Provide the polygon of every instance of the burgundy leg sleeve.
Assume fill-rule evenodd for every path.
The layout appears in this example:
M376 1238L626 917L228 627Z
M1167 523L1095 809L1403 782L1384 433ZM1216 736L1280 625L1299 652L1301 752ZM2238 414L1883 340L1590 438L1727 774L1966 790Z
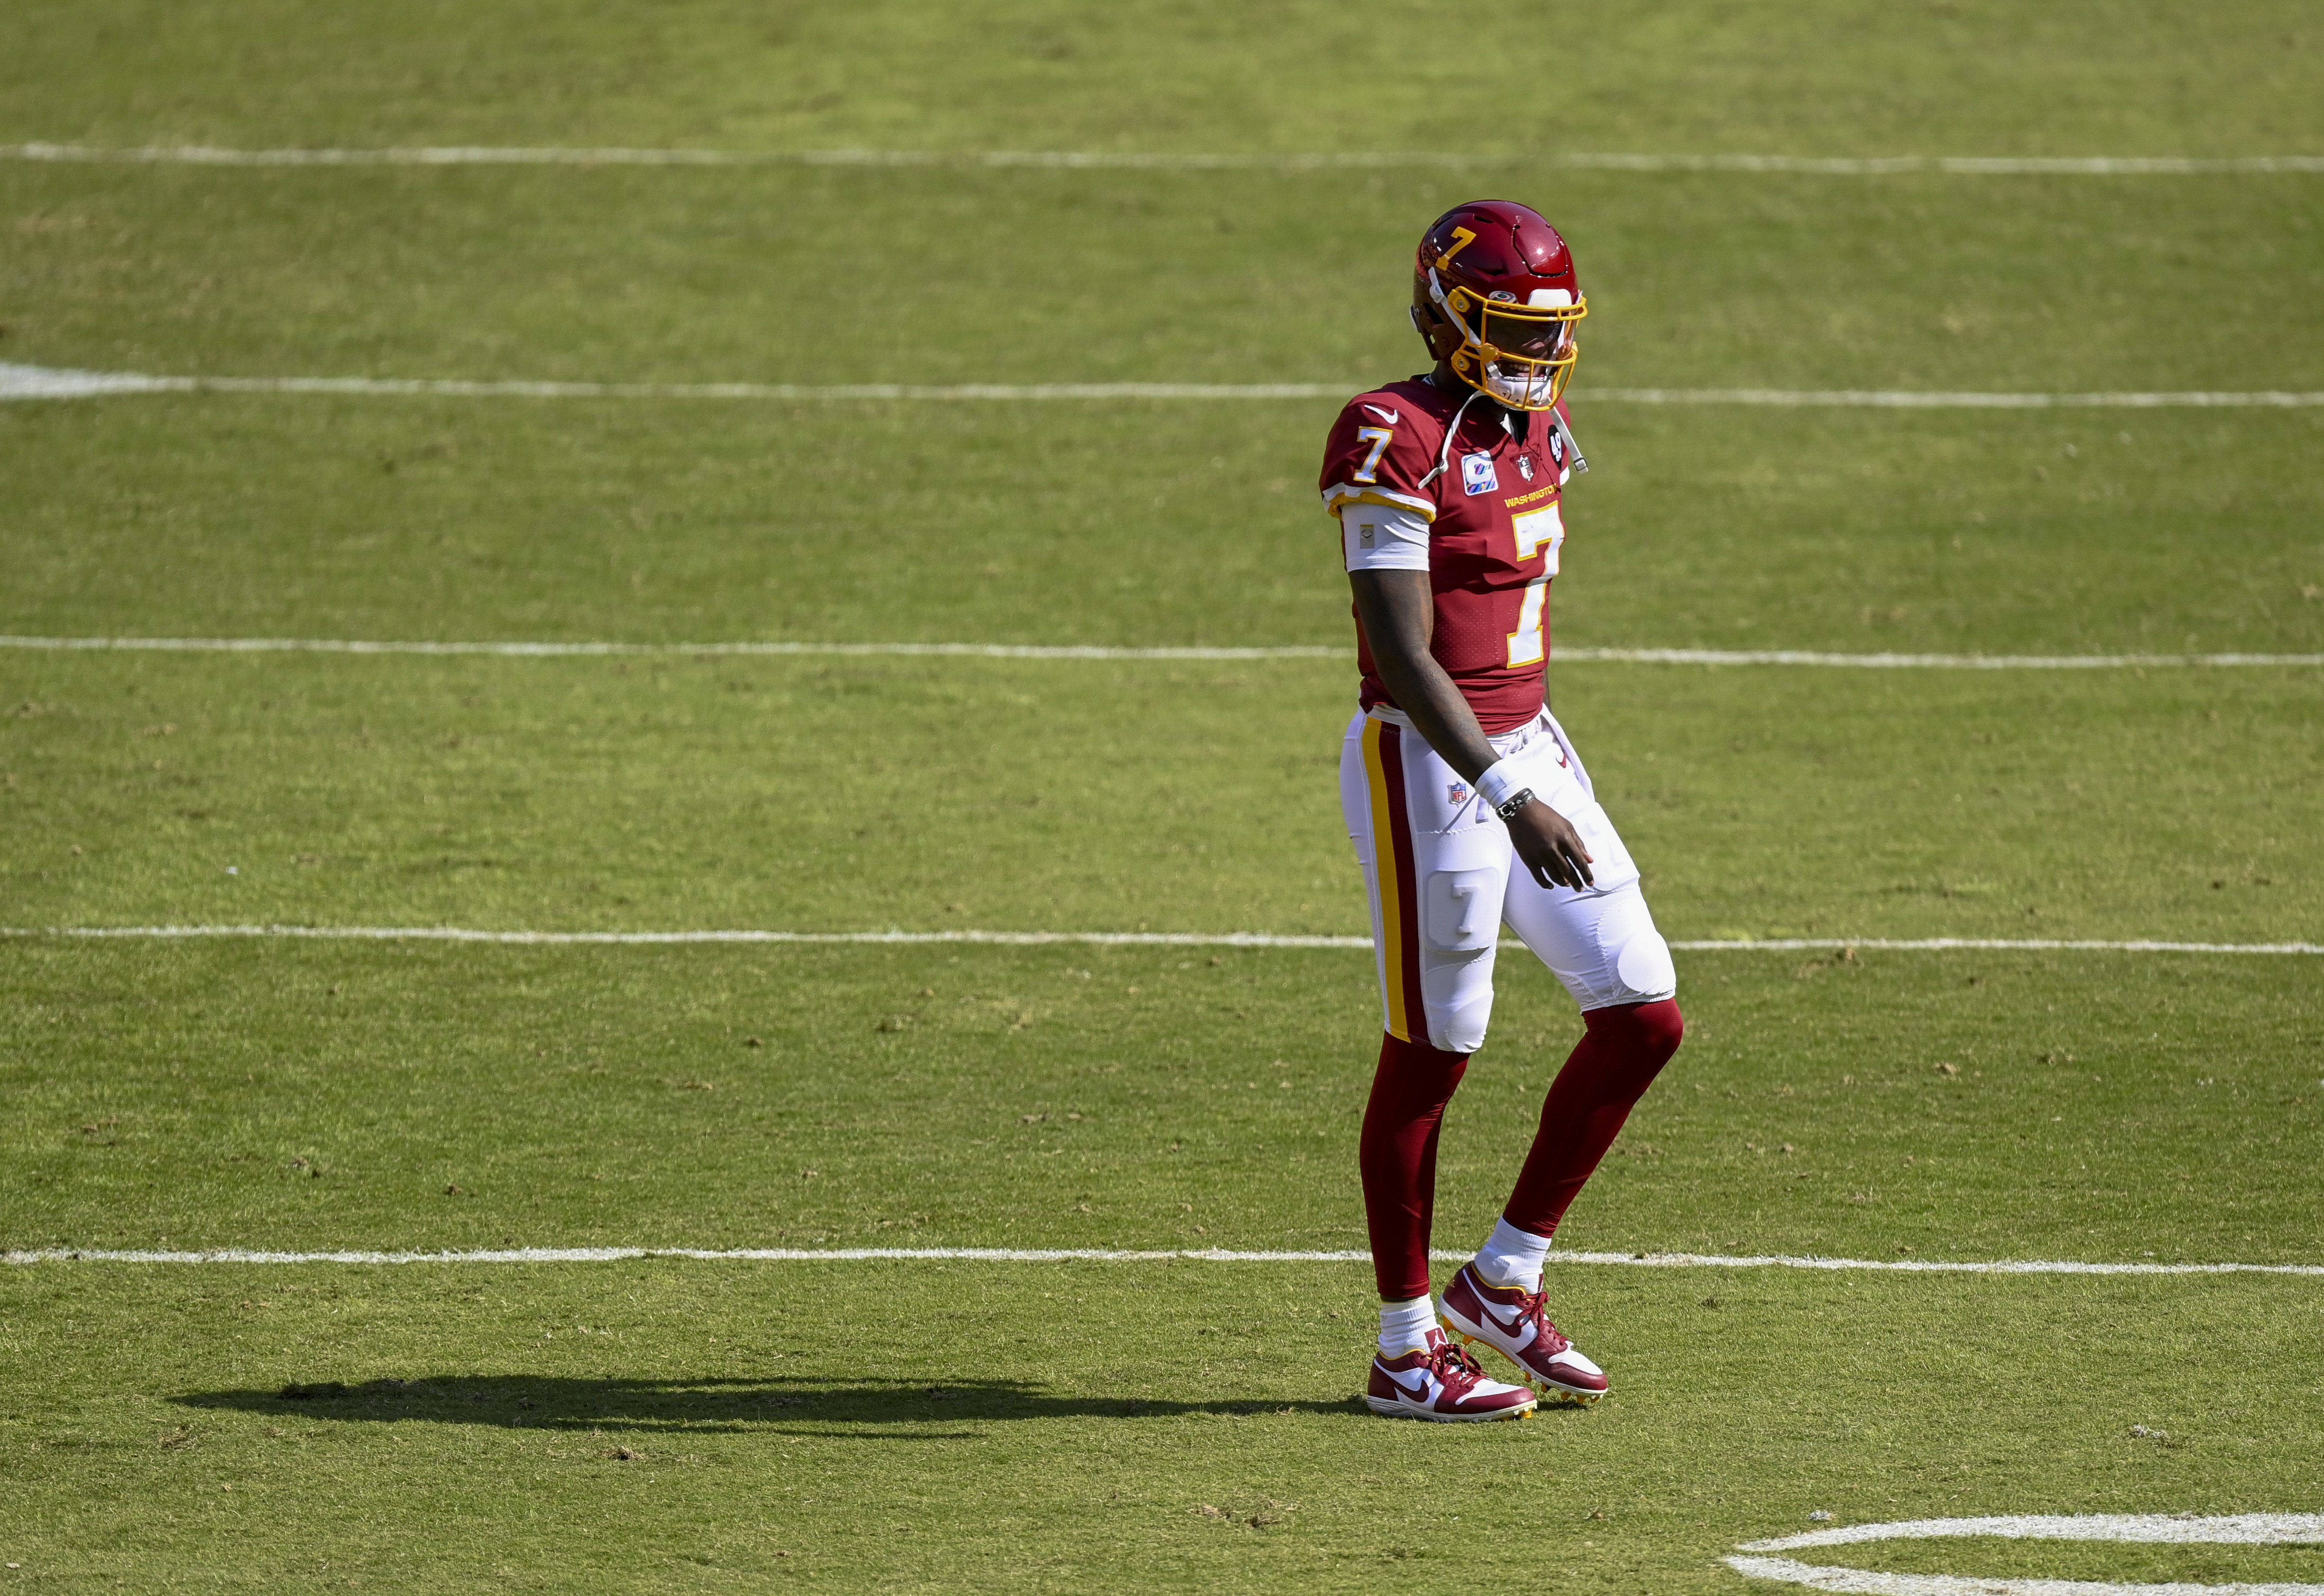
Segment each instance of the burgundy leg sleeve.
M1550 1236L1622 1128L1632 1108L1680 1045L1684 1023L1674 1000L1602 1008L1584 1012L1587 1031L1553 1084L1545 1100L1537 1133L1504 1214L1513 1227L1538 1235Z
M1408 1301L1431 1291L1429 1249L1438 1135L1443 1115L1464 1073L1469 1056L1385 1035L1361 1131L1360 1162L1370 1244L1379 1293L1384 1301Z

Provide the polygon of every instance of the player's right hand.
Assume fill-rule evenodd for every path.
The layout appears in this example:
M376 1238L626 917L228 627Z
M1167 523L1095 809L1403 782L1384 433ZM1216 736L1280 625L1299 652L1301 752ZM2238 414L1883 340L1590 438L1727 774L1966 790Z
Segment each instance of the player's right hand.
M1575 828L1565 816L1537 797L1507 822L1515 851L1541 886L1582 890L1592 884L1591 857Z

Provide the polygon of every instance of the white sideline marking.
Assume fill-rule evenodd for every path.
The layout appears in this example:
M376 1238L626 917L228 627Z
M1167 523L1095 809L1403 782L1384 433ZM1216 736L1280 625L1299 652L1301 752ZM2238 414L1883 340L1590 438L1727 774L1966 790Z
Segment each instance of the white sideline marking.
M1193 383L1152 382L936 384L797 384L743 382L693 383L392 378L190 376L90 371L0 363L0 400L60 400L153 393L277 393L336 395L842 401L1025 402L1152 400L1237 401L1346 400L1350 383ZM2281 391L2029 392L1591 387L1578 394L1584 401L1672 405L1912 409L2205 408L2305 408L2324 405L2324 392Z
M2242 1545L2310 1545L2324 1543L2324 1515L2263 1513L2207 1518L2185 1515L2020 1516L1908 1521L1853 1526L1746 1544L1738 1551L1751 1553L1900 1539L1976 1537L2156 1544ZM1748 1577L1797 1584L1821 1591L1877 1596L2324 1596L2324 1585L2310 1583L2140 1583L1882 1573L1763 1556L1729 1556L1725 1561Z
M1138 647L941 642L799 641L630 642L591 641L395 641L278 638L76 637L0 634L0 649L52 651L119 651L530 657L943 657L1076 660L1348 660L1350 650L1340 645L1221 646L1197 645ZM1559 647L1553 658L1564 663L1640 663L1728 666L1780 665L1854 669L2090 669L2324 666L2324 653L2001 655L1886 652L1859 654L1811 650Z
M189 145L114 148L37 142L0 146L0 159L35 161L265 167L529 165L708 167L826 166L886 168L961 167L1110 170L1305 171L1352 169L1556 168L1637 171L1738 171L1819 175L2177 175L2324 172L2324 156L2160 157L1955 156L1821 157L1727 153L1672 154L1546 152L1512 155L1418 152L1296 153L1125 152L991 152L851 149L789 151L687 148L484 146L239 149Z
M567 931L429 927L346 927L247 924L95 927L0 927L0 937L149 940L274 937L296 939L370 941L411 940L525 946L798 945L976 945L1028 946L1064 945L1139 946L1371 950L1370 936L1254 933L959 930L821 932L745 928L658 931ZM1799 938L1671 940L1673 950L1691 952L1773 952L1809 950L2113 952L2282 955L2324 955L2324 944L2301 941L2254 944L2139 939L1817 937ZM1519 951L1525 944L1504 939L1501 947Z
M1280 1250L970 1248L710 1249L669 1247L599 1247L592 1248L519 1248L439 1251L211 1250L166 1250L55 1248L0 1251L0 1263L26 1264L74 1261L163 1264L511 1264L595 1262L658 1258L720 1261L843 1262L891 1260L1006 1262L1138 1262L1179 1260L1231 1263L1364 1263L1371 1259L1365 1250ZM1895 1260L1774 1255L1729 1256L1684 1253L1553 1252L1549 1260L1566 1265L1681 1268L1712 1268L1991 1275L2186 1276L2247 1273L2324 1278L2324 1265L2239 1263L2114 1263L2075 1260ZM1430 1255L1437 1261L1466 1261L1466 1251L1437 1250Z

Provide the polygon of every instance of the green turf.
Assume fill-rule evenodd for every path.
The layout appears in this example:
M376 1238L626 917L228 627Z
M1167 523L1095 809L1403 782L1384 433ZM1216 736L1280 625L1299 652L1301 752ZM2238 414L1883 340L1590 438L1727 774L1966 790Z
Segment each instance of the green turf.
M1338 804L1336 768L1352 694L1343 664L809 660L539 660L16 654L0 660L16 713L0 722L0 805L16 844L0 863L13 925L241 922L466 924L516 928L1068 929L1361 934L1367 918ZM2312 669L1857 673L1598 664L1560 669L1557 705L1638 858L1665 931L1679 937L1841 935L2314 939L2324 892L2310 840L2324 826L2324 769Z
M922 408L159 397L0 408L0 443L16 464L11 514L0 519L0 632L78 635L723 641L733 639L1345 646L1351 631L1334 537L1313 492L1330 404ZM1595 468L1568 490L1569 541L1551 613L1559 644L2032 652L2324 650L2324 494L2314 473L2282 468L2324 445L2318 412L2178 415L1773 413L1580 405L1578 426ZM42 668L0 660L20 699Z
M1485 189L1538 200L1572 235L1591 294L1557 643L2050 653L2324 650L2315 412L1662 411L1591 400L1592 385L2097 390L2324 388L2316 178L1829 177L1577 171L1556 151L2251 155L2319 150L2319 36L2293 5L1530 7L1485 16L1406 6L351 7L42 3L0 16L0 140L1479 152L1506 164L1327 172L819 168L255 170L0 164L0 361L183 373L788 382L1379 381L1413 369L1401 272L1427 216ZM2317 1511L2318 1284L2308 1277L2003 1278L1559 1265L1554 1310L1617 1383L1601 1407L1477 1433L1380 1425L1351 1403L1371 1326L1363 1267L1151 1265L21 1266L0 1270L0 1575L60 1589L1751 1589L1720 1556L1810 1523L1979 1513ZM1363 1244L1352 1156L1378 1018L1363 951L106 940L0 938L0 1247L1015 1246L1352 1250ZM1364 911L1334 802L1348 663L0 654L0 924L1361 931ZM0 632L29 635L1345 645L1346 601L1312 478L1330 403L880 406L194 395L0 406ZM1817 1253L1881 1260L2324 1261L2324 1010L2314 957L1859 950L1682 954L1691 1038L1566 1223L1565 1250ZM2297 669L1937 673L1562 664L1552 685L1671 935L2324 940L2319 673ZM1437 1244L1463 1248L1493 1222L1576 1016L1547 975L1509 954L1496 1024L1445 1128ZM1955 1542L1804 1554L1882 1570L2120 1581L2324 1580L2324 1551Z
M1364 1590L1521 1582L1538 1589L1733 1591L1748 1588L1717 1560L1738 1542L1804 1527L1816 1509L1855 1520L2024 1510L2276 1510L2316 1505L2311 1442L2324 1418L2312 1284L2294 1281L2104 1282L2062 1296L2057 1281L1905 1280L1577 1269L1558 1282L1571 1310L1607 1325L1630 1388L1600 1410L1459 1432L1378 1423L1351 1404L1351 1332L1370 1312L1360 1271L1250 1266L752 1268L627 1264L470 1274L441 1269L23 1270L0 1279L10 1356L28 1379L7 1398L0 1469L13 1498L6 1554L51 1587L568 1589L584 1581L659 1591L807 1588ZM2324 1553L2028 1546L2017 1565L2116 1577L2220 1571L2317 1576ZM1912 1567L1912 1546L1804 1554L1812 1561ZM1948 1565L1974 1572L1997 1553L1968 1542ZM2134 1424L2170 1433L2170 1447L2130 1435Z
M14 232L0 284L14 361L202 374L795 382L1286 381L1368 383L1406 372L1417 348L1407 323L1412 238L1440 210L1482 189L1536 203L1570 235L1591 306L1577 384L2054 390L2313 388L2324 332L2309 310L2324 279L2314 176L1987 180L1509 171L1472 176L1041 171L562 169L236 170L10 165L0 170L0 203Z
M232 945L155 947L33 944L13 947L1 1050L13 1111L0 1136L5 1246L878 1245L1361 1247L1352 1150L1378 1035L1363 952L1108 949L539 949ZM2315 1252L2312 1167L2324 1144L2313 967L2290 961L2006 954L1816 955L1741 951L1683 957L1693 1036L1570 1222L1571 1246L1891 1256L2309 1259ZM1488 1231L1531 1132L1539 1095L1580 1029L1551 978L1511 955L1491 1038L1445 1131L1440 1243L1456 1248Z
M637 9L430 3L364 12L294 0L210 0L198 4L41 0L11 9L12 88L0 137L113 143L710 144L741 148L1081 149L1228 151L1733 150L1806 153L2246 154L2315 151L2321 60L2312 11L2292 0L2250 0L2214 13L2140 0L2082 0L2031 10L1984 0L1900 7L1858 0L1662 8L1527 4L1466 15L1405 0L1346 7L1313 0L1092 9L1055 0L949 9L903 0L837 7L702 0Z

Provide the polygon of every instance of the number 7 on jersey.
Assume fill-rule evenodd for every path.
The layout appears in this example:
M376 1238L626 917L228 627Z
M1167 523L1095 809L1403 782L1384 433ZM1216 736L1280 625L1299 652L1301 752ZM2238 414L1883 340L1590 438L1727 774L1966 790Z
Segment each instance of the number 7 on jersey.
M1511 518L1517 562L1521 564L1541 554L1544 558L1543 567L1525 588L1517 630L1507 636L1507 666L1516 668L1542 662L1545 659L1543 617L1548 584L1558 573L1560 551L1564 532L1558 504L1553 503L1540 509L1518 513Z

